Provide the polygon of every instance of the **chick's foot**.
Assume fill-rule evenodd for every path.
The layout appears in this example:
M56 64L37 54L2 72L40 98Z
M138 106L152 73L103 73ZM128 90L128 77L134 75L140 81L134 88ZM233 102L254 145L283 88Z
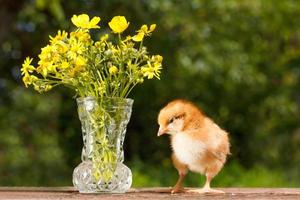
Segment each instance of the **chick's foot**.
M203 194L207 193L214 194L225 194L225 193L224 191L208 188L202 188L200 189L194 189L188 190L185 192L190 193L194 193Z
M176 186L171 189L171 194L180 193L184 192L184 189L181 187L176 187Z

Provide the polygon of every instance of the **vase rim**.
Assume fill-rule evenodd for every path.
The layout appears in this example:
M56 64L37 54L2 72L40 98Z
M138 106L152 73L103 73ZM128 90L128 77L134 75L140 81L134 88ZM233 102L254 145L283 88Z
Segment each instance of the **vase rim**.
M111 99L118 100L123 100L128 102L129 103L133 102L131 103L133 103L134 100L130 98L114 97L101 97L105 100ZM88 96L86 97L77 97L76 100L78 103L83 101L86 100L94 100L98 98L92 96Z

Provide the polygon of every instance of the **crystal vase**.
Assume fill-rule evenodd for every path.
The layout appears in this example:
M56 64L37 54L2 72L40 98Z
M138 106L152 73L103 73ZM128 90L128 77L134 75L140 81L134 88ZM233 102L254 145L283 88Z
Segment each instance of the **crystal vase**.
M83 98L78 98L77 101L79 118L81 122L82 126L83 146L81 160L83 161L74 169L73 176L73 184L80 193L124 193L130 188L132 181L132 175L131 171L127 166L123 164L124 157L123 146L124 139L126 132L126 127L130 119L133 101L132 99L116 98L108 98L96 99L92 97L87 97Z

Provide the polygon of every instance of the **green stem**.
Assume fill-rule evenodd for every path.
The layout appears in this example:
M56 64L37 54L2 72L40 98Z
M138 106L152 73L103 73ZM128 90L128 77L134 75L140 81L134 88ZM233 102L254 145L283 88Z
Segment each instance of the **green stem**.
M135 86L138 84L136 83L134 83L131 88L127 91L124 97L127 98L127 97Z

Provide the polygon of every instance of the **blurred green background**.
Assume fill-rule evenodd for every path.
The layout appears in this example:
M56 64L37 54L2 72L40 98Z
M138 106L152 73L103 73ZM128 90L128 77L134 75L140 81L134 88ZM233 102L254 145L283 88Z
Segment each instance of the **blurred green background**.
M133 186L171 186L175 184L177 173L170 161L170 146L168 137L156 138L157 126L156 118L160 108L172 99L183 98L193 101L222 127L230 132L232 154L221 173L213 181L212 186L227 187L231 186L266 187L300 187L300 92L299 88L300 66L300 5L298 0L191 0L187 1L175 0L24 0L0 0L0 186L54 186L71 185L73 169L79 164L82 146L81 131L73 93L66 88L59 88L42 95L24 87L19 72L23 60L27 55L35 58L40 52L40 48L47 44L49 34L54 35L58 29L71 30L70 18L75 14L85 13L101 17L101 31L109 31L107 24L114 15L124 15L130 23L129 29L126 33L131 34L143 24L157 23L157 29L146 43L151 53L164 55L164 67L160 81L147 81L142 85L137 86L130 96L135 100L132 117L127 132L125 144L125 162L133 171ZM185 181L186 186L200 186L205 179L198 174L190 173Z

